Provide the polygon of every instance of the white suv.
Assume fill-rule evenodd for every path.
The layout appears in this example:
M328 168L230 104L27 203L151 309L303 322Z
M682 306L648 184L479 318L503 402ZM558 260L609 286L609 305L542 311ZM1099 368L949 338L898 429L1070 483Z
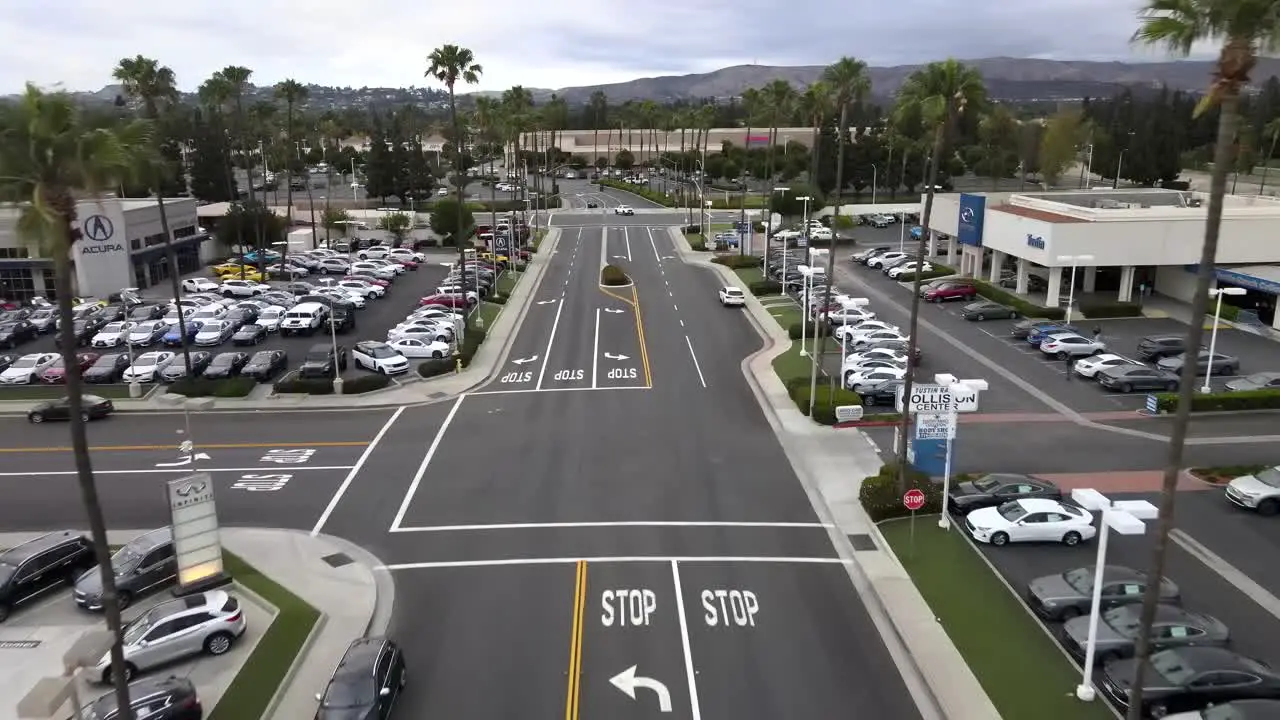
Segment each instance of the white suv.
M301 303L288 310L279 326L281 335L286 336L299 333L309 335L320 329L330 313L329 306L316 302Z
M221 284L220 289L221 293L227 297L250 297L259 295L268 290L270 287L256 282L245 280L226 280Z
M742 290L736 287L726 286L719 289L719 300L723 306L745 306L745 295Z
M361 368L387 375L403 374L409 370L409 363L406 357L386 343L374 341L360 341L353 347L352 358L357 368Z
M634 210L630 206L624 205L620 205L615 208L615 215L634 216Z

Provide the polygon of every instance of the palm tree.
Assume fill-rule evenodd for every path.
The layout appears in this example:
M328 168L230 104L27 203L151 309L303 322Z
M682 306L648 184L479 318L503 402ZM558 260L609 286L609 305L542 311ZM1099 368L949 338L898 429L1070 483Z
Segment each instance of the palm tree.
M454 178L458 213L455 240L458 250L460 268L465 265L465 252L464 233L466 229L461 227L464 215L463 180L463 141L457 109L456 86L459 81L469 85L477 84L484 69L476 63L472 51L456 45L446 44L432 51L428 58L429 66L425 75L445 85L449 94L450 121L453 133L454 155ZM463 292L466 293L466 279L463 273ZM470 313L463 322L470 324Z
M1262 138L1270 138L1269 150L1264 160L1262 177L1259 188L1258 194L1262 195L1265 188L1270 162L1274 156L1277 140L1280 139L1280 118L1273 119L1263 128Z
M591 166L595 166L599 157L598 148L598 131L607 120L608 102L607 96L603 91L597 90L592 93L587 104L591 119L591 124L593 131L593 147L596 157L591 158Z
M511 134L511 139L514 144L515 156L520 175L520 185L527 197L528 190L528 180L523 161L524 144L522 139L533 129L533 119L530 114L533 108L532 94L522 86L514 86L503 92L502 101L504 112L510 123L509 129ZM527 217L523 221L527 223Z
M779 79L771 82L762 89L762 98L766 105L770 127L766 162L768 185L762 192L766 191L764 207L767 214L774 189L775 157L778 131L782 120L790 115L794 109L796 94L791 85L785 80Z
M812 124L812 136L811 141L809 183L813 190L818 189L817 180L821 129L831 116L834 99L829 85L821 80L808 86L799 100L799 109L803 117Z
M292 160L295 156L290 153L296 142L294 116L297 105L305 100L308 94L307 87L292 79L286 79L275 86L275 96L286 103L286 124L285 131L288 143L286 154L292 161L285 163L287 190L286 208L287 218L287 227L293 227L293 205ZM289 248L287 236L283 242L280 263L282 270L287 270L286 262ZM308 194L310 192L310 181L307 177Z
M740 198L740 222L746 223L745 207L746 197L746 178L748 170L751 144L751 133L753 121L760 115L763 101L760 90L753 88L748 88L742 92L742 105L745 111L745 128L743 154L743 160L740 172L741 193ZM740 253L745 253L745 249L740 242Z
M1193 319L1206 316L1218 247L1228 169L1233 166L1234 139L1239 125L1239 96L1260 56L1274 54L1280 47L1280 20L1274 0L1149 0L1140 14L1140 26L1134 35L1135 41L1150 45L1161 45L1185 58L1196 44L1211 40L1221 44L1211 86L1195 111L1200 114L1216 105L1220 111L1215 146L1205 232L1191 312ZM1186 364L1181 373L1178 404L1171 433L1159 509L1159 522L1149 576L1156 579L1164 575L1169 535L1174 525L1177 482L1181 471L1196 379L1194 365ZM1144 594L1137 648L1138 668L1127 717L1134 720L1143 714L1143 677L1150 650L1150 635L1159 595L1149 587ZM1188 324L1187 347L1200 347L1203 336L1203 322L1193 322Z
M925 205L921 220L922 231L916 254L917 268L923 264L928 239L938 170L946 146L958 120L966 111L979 109L986 102L986 93L982 78L976 70L953 59L930 64L912 74L899 92L898 111L918 112L925 125L932 133L932 148L927 171ZM914 353L917 346L920 294L923 273L916 272L911 307L909 334L908 367L904 380L904 392L909 396L913 386ZM907 473L906 444L898 452L899 484L905 488ZM899 428L899 442L905 443L910 424L910 413L904 413Z
M222 158L227 181L228 196L234 203L238 197L230 152L229 132L225 118L225 111L231 97L231 89L225 79L215 74L200 85L197 91L197 97L211 121L214 131L221 134L222 142L219 147L225 150Z
M255 201L253 186L253 165L248 144L247 121L244 104L244 97L248 89L252 70L241 66L228 66L214 74L234 108L236 116L235 130L240 148L241 159L245 166L248 180L248 198L251 204ZM244 256L245 239L241 237L240 242L240 274L242 281L246 274ZM257 233L256 244L260 248L263 242L261 223L255 223ZM265 174L263 177L263 205L266 201Z
M16 227L19 238L40 248L41 256L54 258L61 356L66 370L71 440L77 479L88 518L101 577L106 624L113 637L110 653L112 667L124 668L119 600L111 568L104 516L94 478L86 431L87 418L82 408L82 381L74 333L71 253L82 232L77 227L77 196L117 187L136 174L139 154L148 154L153 149L150 122L138 119L115 129L90 128L73 99L66 93L47 93L29 84L20 99L0 116L0 190L8 201L17 203L21 213ZM122 720L133 720L124 672L114 677L116 698Z
M841 205L844 180L844 147L849 130L848 112L851 104L862 102L870 91L870 82L866 74L866 63L849 57L842 57L840 60L824 69L820 80L830 88L833 103L832 110L839 108L839 119L837 127L837 160L834 193L834 215L830 226L837 229ZM828 254L827 278L834 278L834 264L835 254L833 246ZM825 334L821 339L817 363L820 368L828 348ZM829 283L824 293L823 308L829 307L831 298L831 288ZM810 402L816 390L816 376L815 372Z
M486 145L490 145L496 140L502 121L501 114L501 107L497 99L487 97L477 97L475 103L474 122L479 132L480 137ZM491 220L490 227L495 239L495 253L497 228L496 217L496 180L491 178L490 182L491 196Z
M122 83L125 95L141 103L141 109L145 118L154 125L160 121L162 111L172 108L178 100L179 96L173 71L154 60L140 55L133 58L121 59L113 72L114 78ZM156 165L147 179L152 180L162 232L166 260L169 272L170 288L176 301L181 295L179 276L180 272L172 244L172 236L159 176L160 166ZM193 374L184 313L178 310L178 323L183 359L188 377Z

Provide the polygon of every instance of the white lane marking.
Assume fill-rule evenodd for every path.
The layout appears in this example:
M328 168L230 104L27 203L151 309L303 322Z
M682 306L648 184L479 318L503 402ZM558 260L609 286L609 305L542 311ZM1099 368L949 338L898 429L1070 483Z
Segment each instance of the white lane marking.
M661 274L665 275L662 263L662 258L656 247L656 243L652 231L652 227L647 227L646 230L648 234L650 243L660 270Z
M673 309L678 313L679 311L678 304L673 303Z
M815 522L685 521L603 521L601 522L568 522L450 525L409 527L398 527L394 532L463 532L501 530L569 529L634 527L643 528L668 527L689 528L753 528L776 529L829 529L835 525Z
M394 532L400 527L431 461L438 449L444 436L452 422L458 410L468 395L464 393L459 395L453 406L443 421L415 474L392 523L389 531Z
M682 592L678 561L672 559L671 566L673 577L673 589L675 594L677 611L690 700L691 714L691 720L701 720L701 714L695 672L692 658L687 619Z
M647 386L607 386L598 388L584 387L557 387L537 389L533 388L481 391L468 394L472 396L537 393L558 392L610 391L615 390L652 390Z
M1280 620L1280 600L1258 583L1183 530L1174 528L1171 532L1170 539L1183 550L1209 568L1271 615Z
M207 473L278 473L282 466L276 466L271 468L255 467L211 468L186 466L182 468L123 470L94 470L94 475L121 475L190 473L194 472ZM57 476L72 476L77 475L77 471L29 471L25 472L0 472L0 477L34 477ZM323 466L291 465L288 472L301 471L341 471L353 469L353 465L341 466Z
M835 557L786 557L702 556L674 557L668 556L626 556L610 557L517 558L467 561L450 561L394 564L382 566L383 570L391 571L404 570L508 566L575 564L582 560L589 564L612 563L667 563L671 562L690 563L831 564L843 565L852 564L853 561Z
M598 373L599 351L599 336L601 313L601 309L597 308L595 316L595 323L593 347L592 370L592 389L598 389Z
M686 342L701 384L704 389L708 387L695 352L690 339L688 335L685 335Z
M681 327L685 327L685 322L682 320L684 319L679 319L679 322Z
M564 306L564 295L558 300L558 305L553 324L546 348L544 353L542 365L539 372L535 389L541 390L558 327L558 323Z
M626 256L629 263L633 261L632 260L631 249L629 241L629 230L627 226L623 226L624 234L624 239L626 250Z
M333 495L311 531L313 537L319 534L327 521L340 502L345 493L377 446L406 409L404 406L399 406L370 442Z

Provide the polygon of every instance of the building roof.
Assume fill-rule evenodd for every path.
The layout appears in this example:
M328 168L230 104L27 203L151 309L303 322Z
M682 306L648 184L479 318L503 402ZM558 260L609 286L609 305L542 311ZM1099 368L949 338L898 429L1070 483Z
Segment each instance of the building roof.
M992 210L1006 213L1030 219L1053 223L1081 223L1088 222L1088 220L1080 218L1022 206L1004 204L991 208Z

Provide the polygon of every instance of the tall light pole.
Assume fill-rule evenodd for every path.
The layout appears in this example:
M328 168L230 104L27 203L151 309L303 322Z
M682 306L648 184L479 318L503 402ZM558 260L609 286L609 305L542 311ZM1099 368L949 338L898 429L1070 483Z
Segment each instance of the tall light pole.
M771 217L772 213L769 208L765 208L764 212L766 216L764 225L765 229L764 234L765 239L764 244L765 251L764 256L763 270L765 279L768 279L769 259L769 242L771 226ZM772 189L774 193L785 193L790 191L790 187L779 186ZM784 239L784 249L785 247L785 237Z
M1209 290L1210 298L1216 298L1214 319L1209 350L1209 360L1206 366L1206 373L1203 385L1200 389L1202 393L1211 393L1211 388L1210 382L1213 369L1213 359L1216 348L1216 341L1220 319L1223 296L1244 296L1247 292L1244 288L1234 287L1224 287ZM1186 351L1191 353L1191 348Z
M877 200L877 191L878 169L875 164L870 164L873 171L872 192L872 197L873 213L876 212Z
M1065 315L1065 323L1070 324L1072 317L1072 308L1074 300L1074 295L1076 272L1079 263L1084 262L1090 262L1094 260L1094 256L1086 254L1081 255L1067 256L1059 256L1056 258L1058 263L1071 263L1071 267L1070 282L1067 307Z
M1111 530L1124 535L1141 535L1145 533L1146 522L1158 518L1158 509L1150 502L1142 500L1113 501L1095 489L1078 488L1071 491L1071 499L1082 508L1099 514L1099 524L1095 573L1092 587L1088 634L1085 646L1086 657L1082 667L1081 683L1076 687L1076 696L1080 701L1091 702L1096 698L1096 691L1092 684L1098 624L1102 610L1101 596L1105 578L1106 556L1108 548L1108 538Z
M1135 133L1131 130L1128 134L1129 141L1124 149L1121 150L1119 154L1115 176L1113 183L1113 189L1118 189L1118 184L1123 167L1124 156L1132 142Z
M949 495L951 477L953 442L955 431L958 421L958 412L954 407L946 412L948 432L945 441L945 448L942 497L946 499ZM939 373L934 376L935 384L948 388L954 393L978 393L990 389L987 381L980 379L967 379L961 380L948 373ZM945 511L941 513L938 525L941 529L949 530L951 525L949 513Z

